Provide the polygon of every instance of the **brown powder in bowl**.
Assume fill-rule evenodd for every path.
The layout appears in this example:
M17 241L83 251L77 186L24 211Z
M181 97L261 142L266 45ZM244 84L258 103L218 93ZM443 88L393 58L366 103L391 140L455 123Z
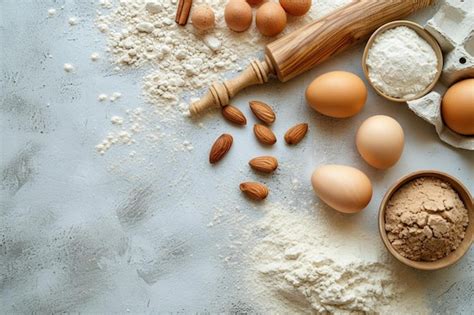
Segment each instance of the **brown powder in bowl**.
M452 188L450 184L440 179L432 177L421 177L406 183L395 192L390 199L385 210L385 227L389 241L398 253L407 258L414 261L433 261L443 258L458 247L464 238L468 223L468 210L456 191Z

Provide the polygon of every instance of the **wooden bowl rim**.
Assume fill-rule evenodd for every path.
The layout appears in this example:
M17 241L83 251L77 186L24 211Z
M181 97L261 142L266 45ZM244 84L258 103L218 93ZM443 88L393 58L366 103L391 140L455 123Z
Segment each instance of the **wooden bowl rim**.
M383 242L388 251L400 262L410 267L422 270L438 270L452 265L458 261L468 252L473 241L474 229L474 202L468 189L456 178L446 173L434 170L421 170L409 174L396 181L387 191L380 205L378 218L379 232ZM388 202L395 192L403 185L419 177L435 177L446 181L452 185L454 190L457 192L468 210L469 222L465 236L459 247L443 258L432 262L418 261L414 261L404 257L395 250L389 241L385 228L385 210Z
M385 24L380 27L372 34L367 43L364 50L362 60L362 66L364 74L367 80L377 93L389 100L396 102L405 102L423 97L424 96L431 91L439 80L442 72L444 61L442 51L439 44L435 38L430 34L420 25L414 22L406 20L398 20ZM399 26L406 26L416 31L418 35L419 35L430 44L434 51L438 60L436 76L431 84L424 90L409 98L396 98L385 94L375 86L373 84L369 77L369 72L367 64L368 52L377 36L387 30Z

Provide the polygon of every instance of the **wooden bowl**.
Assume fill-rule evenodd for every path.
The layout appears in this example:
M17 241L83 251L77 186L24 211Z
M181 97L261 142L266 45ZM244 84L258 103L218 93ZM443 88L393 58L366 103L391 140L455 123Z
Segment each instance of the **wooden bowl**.
M398 260L408 266L422 270L436 270L447 267L457 262L469 249L473 241L474 227L474 206L472 197L466 187L458 180L452 176L442 172L430 170L418 171L410 174L398 180L386 193L381 203L379 210L379 230L383 243L390 253ZM420 261L414 261L406 258L397 252L390 243L385 228L385 210L389 200L396 191L402 186L408 182L421 177L433 177L438 178L449 183L458 194L468 210L469 223L466 232L465 237L458 248L443 258L432 262Z
M362 67L365 75L368 81L378 94L389 100L396 102L404 102L420 98L430 92L435 86L441 75L443 67L443 54L438 42L421 26L419 24L409 21L402 20L400 21L393 21L382 26L374 32L368 41L363 54L362 61ZM436 75L432 83L424 90L409 98L396 98L385 94L380 90L374 86L369 77L369 72L367 64L368 53L378 35L389 29L400 26L405 26L410 28L417 32L417 34L431 45L436 55L438 62Z

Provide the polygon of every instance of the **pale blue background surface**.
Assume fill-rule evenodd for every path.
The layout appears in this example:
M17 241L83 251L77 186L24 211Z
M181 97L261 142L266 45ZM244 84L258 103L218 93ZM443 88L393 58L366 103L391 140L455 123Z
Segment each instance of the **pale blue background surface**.
M236 144L229 156L241 168L234 168L223 165L211 169L206 163L209 145L217 135L228 130L229 126L214 117L206 118L204 130L192 124L184 126L184 132L196 149L191 153L169 159L166 144L160 152L150 151L146 159L158 167L147 169L130 167L117 174L106 169L119 155L119 150L112 149L104 158L98 155L94 148L110 130L110 117L132 107L148 106L139 96L142 70L129 70L119 74L114 72L104 53L105 39L93 26L97 5L89 1L16 1L0 0L0 177L0 313L58 312L62 311L138 313L163 311L206 312L252 310L252 306L233 288L234 272L222 265L215 244L224 238L225 232L209 230L206 226L213 214L212 205L219 204L245 205L235 185L245 177L247 158L263 151L256 143L248 143L250 129L232 129ZM315 165L330 163L350 164L360 168L370 176L374 184L374 198L368 208L350 222L373 233L374 241L378 242L376 219L377 207L386 189L401 176L418 169L438 169L454 175L474 191L474 153L455 149L439 141L434 129L413 114L403 105L390 103L371 92L365 110L350 120L334 121L306 109L303 90L316 75L335 69L343 69L363 75L359 65L363 46L359 47L286 84L274 82L245 92L234 101L242 106L250 99L264 99L275 106L279 118L274 129L281 135L292 123L309 120L311 131L304 145L292 151L280 143L271 152L291 164L298 164L296 176L282 170L280 175L280 198L293 198L293 193L283 194L294 176L304 183L304 192L311 192L308 179ZM405 153L397 166L386 172L374 171L359 158L353 144L354 133L363 120L374 114L386 114L397 118L405 130L406 140ZM429 288L428 302L438 314L470 314L474 303L474 254L472 250L461 262L446 270L428 273L413 273ZM117 90L122 92L124 98L112 106L100 105L96 99L99 93ZM76 72L67 75L62 68L65 62L75 64ZM414 19L422 23L435 11L430 8ZM104 57L96 64L90 61L90 54L97 51ZM81 21L72 29L67 21L70 16L77 16ZM52 6L58 10L57 16L49 19L46 11ZM272 194L273 201L278 201L278 194Z

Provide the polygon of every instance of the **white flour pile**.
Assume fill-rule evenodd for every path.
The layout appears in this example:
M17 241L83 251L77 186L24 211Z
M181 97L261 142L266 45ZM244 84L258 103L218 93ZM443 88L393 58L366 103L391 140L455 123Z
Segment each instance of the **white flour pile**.
M295 313L320 314L358 314L389 313L393 312L419 314L426 312L422 305L423 293L405 278L385 264L367 258L374 248L373 242L357 239L347 241L345 248L338 246L337 242L323 234L324 227L316 223L317 218L313 215L294 214L278 206L272 206L267 214L257 225L258 234L264 235L251 254L253 269L250 275L251 291L258 298L255 302L260 303L265 312L285 314ZM356 257L350 251L351 242L365 244ZM356 238L356 235L351 234L351 238ZM403 301L399 298L403 294Z
M272 40L259 35L254 24L248 32L240 33L232 32L226 27L223 16L223 9L228 0L194 1L195 7L201 3L206 3L213 7L216 17L216 29L209 32L200 32L196 30L189 24L185 27L178 26L174 21L177 4L176 0L155 1L139 0L119 1L118 5L109 15L99 15L97 25L102 32L107 34L109 49L113 56L113 61L120 66L152 64L154 70L144 78L144 91L146 95L154 104L166 107L178 103L181 92L189 92L194 94L214 81L220 79L222 74L227 70L241 70L241 65L248 65L248 59L263 51L264 44ZM308 16L291 22L285 33L289 32L305 23L310 19L324 15L337 8L350 2L349 0L340 0L336 1L318 1ZM109 2L105 2L109 8Z
M199 33L190 25L183 27L178 26L173 19L176 13L177 1L156 1L132 0L130 1L120 1L110 14L104 15L99 15L97 25L100 30L108 35L108 50L112 53L113 61L120 67L149 65L153 70L144 77L143 88L146 97L162 111L169 111L177 104L181 93L186 92L197 94L198 90L205 87L214 81L220 79L220 74L228 70L234 70L239 68L239 63L243 64L248 60L241 57L246 56L259 51L257 42L242 40L238 34L229 34L226 28L218 28L214 31L209 33ZM211 4L216 10L218 20L225 1L211 1Z
M398 98L410 98L427 88L434 81L437 71L437 65L438 61L435 53L432 47L412 29L404 26L400 26L386 31L377 36L368 54L367 63L369 71L369 77L374 86L380 90L386 95Z
M117 71L131 67L151 69L143 78L142 87L145 98L152 104L153 108L145 108L147 117L156 116L156 120L163 119L167 125L175 124L183 119L179 116L189 116L188 105L190 97L199 97L212 82L222 80L225 73L236 73L248 65L250 60L263 52L264 44L274 39L262 37L257 31L254 22L249 31L242 33L232 32L226 27L223 14L227 0L195 1L193 5L207 3L213 8L216 16L216 28L209 32L197 32L190 23L184 27L178 26L174 21L178 0L121 0L115 5L106 0L99 0L100 8L97 19L97 28L107 36L108 51ZM350 2L350 0L322 0L315 2L308 15L291 21L285 31L286 34L315 18L320 17ZM134 144L126 137L127 133L133 137L137 133L125 119L119 131L111 131L97 147L99 153L104 154L115 144ZM146 132L148 126L142 126L142 130Z

